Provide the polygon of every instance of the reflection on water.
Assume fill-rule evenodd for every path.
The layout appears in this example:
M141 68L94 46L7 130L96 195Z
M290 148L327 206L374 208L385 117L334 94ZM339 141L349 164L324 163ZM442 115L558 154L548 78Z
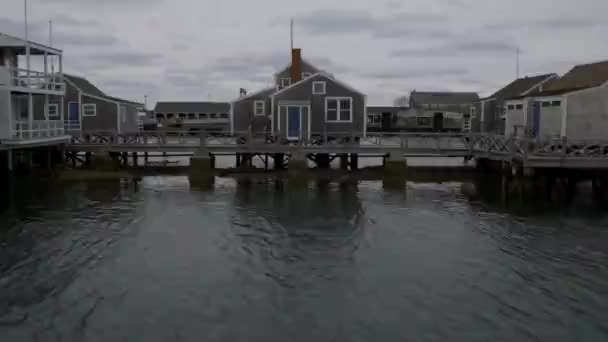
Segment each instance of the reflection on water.
M577 199L541 207L497 180L481 179L408 182L405 191L384 191L382 183L373 181L344 184L317 182L307 188L291 189L280 181L246 182L218 178L210 191L190 186L187 177L144 177L141 182L89 182L64 185L31 182L17 191L4 191L0 220L0 335L3 341L252 341L386 341L541 341L606 341L608 328L604 318L608 310L608 274L607 265L608 217L580 195Z

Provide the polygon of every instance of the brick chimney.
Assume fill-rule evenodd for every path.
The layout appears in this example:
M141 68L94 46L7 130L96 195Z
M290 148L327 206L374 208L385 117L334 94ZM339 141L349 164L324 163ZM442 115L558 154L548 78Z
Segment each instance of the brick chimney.
M291 75L291 82L292 84L297 82L301 80L302 68L301 49L297 48L298 49L294 48L293 50L292 48L292 54Z

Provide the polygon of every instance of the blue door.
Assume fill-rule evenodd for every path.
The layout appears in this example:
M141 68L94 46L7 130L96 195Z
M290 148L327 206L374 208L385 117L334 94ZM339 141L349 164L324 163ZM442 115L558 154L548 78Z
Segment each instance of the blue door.
M301 107L297 106L289 106L287 114L288 114L288 118L287 123L288 123L287 134L287 139L300 139L301 123Z
M534 119L532 132L534 137L538 137L539 132L540 128L540 123L541 107L541 103L539 102L535 102L534 104L534 108L533 119Z
M72 102L68 103L68 120L70 121L79 122L79 117L80 119L79 112L79 104L75 102Z

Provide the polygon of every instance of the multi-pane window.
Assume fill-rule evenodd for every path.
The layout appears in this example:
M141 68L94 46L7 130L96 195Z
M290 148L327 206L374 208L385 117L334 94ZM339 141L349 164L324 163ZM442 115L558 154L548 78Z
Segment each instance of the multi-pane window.
M352 122L352 98L329 98L329 96L326 100L326 122Z
M476 107L472 106L470 109L470 114L471 118L476 118L477 114L476 109Z
M322 95L326 94L326 82L322 81L315 81L312 86L313 88L312 90L314 95Z
M96 104L83 104L82 109L83 107L83 116L96 116Z
M515 107L516 110L523 110L523 104L517 104Z
M59 116L58 104L47 104L46 107L46 111L49 118L55 118Z
M264 116L266 114L265 111L265 101L261 100L258 100L254 101L254 115Z
M280 88L283 88L289 86L291 83L291 79L289 78L281 78L280 81Z

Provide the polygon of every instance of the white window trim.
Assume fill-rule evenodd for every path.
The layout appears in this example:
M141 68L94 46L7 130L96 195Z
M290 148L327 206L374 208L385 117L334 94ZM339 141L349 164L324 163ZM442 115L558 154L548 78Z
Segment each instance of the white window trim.
M279 85L280 83L280 88L282 88L290 86L292 84L291 82L291 78L280 78ZM286 81L288 82L285 82ZM288 84L285 84L286 83Z
M97 113L96 108L96 104L94 103L87 103L82 105L82 116L85 117L91 117L96 116ZM92 107L93 109L93 113L95 114L86 114L87 110L86 109L87 107Z
M334 123L352 123L353 121L353 98L351 97L326 97L325 100L325 122ZM350 101L350 119L348 120L340 120L340 101L342 100L346 100ZM336 120L328 120L328 102L331 100L335 100L338 102L337 105L337 113Z
M253 104L254 110L254 116L266 116L265 100L255 100ZM258 113L257 108L258 110L258 104L261 103L262 105L262 113Z
M470 117L473 118L477 118L477 111L475 106L472 106L470 109Z
M58 118L60 117L59 108L59 104L53 103L49 103L45 104L45 112L47 116L47 118ZM49 109L52 108L50 107L55 108L55 115L51 115Z
M324 81L314 81L312 84L312 91L313 95L325 95L326 93L326 89L327 83ZM315 92L315 86L318 85L322 85L323 87L323 88L322 92Z

